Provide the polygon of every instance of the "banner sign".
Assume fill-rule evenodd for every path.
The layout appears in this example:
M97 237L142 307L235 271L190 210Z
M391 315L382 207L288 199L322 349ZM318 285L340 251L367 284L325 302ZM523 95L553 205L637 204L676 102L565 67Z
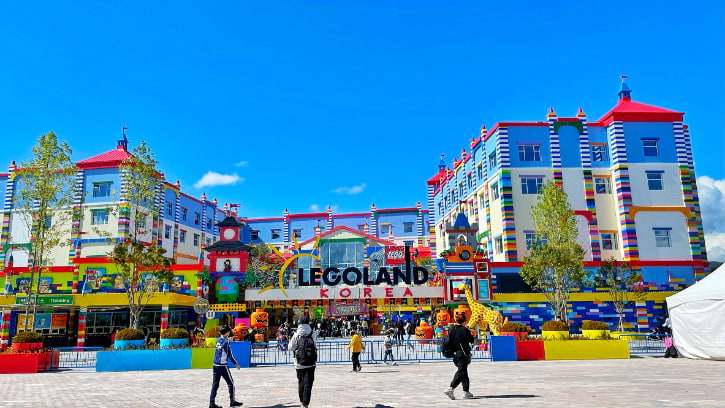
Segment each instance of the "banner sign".
M363 303L334 303L329 306L328 310L328 314L331 316L363 315L368 314L369 308L367 304Z
M38 305L54 306L61 305L73 305L73 295L69 295L65 296L61 295L54 296L42 295L37 298ZM31 303L34 297L22 296L16 296L16 303L22 305L28 304L29 300Z
M405 263L405 246L386 246L386 264L391 265L397 264L401 264Z

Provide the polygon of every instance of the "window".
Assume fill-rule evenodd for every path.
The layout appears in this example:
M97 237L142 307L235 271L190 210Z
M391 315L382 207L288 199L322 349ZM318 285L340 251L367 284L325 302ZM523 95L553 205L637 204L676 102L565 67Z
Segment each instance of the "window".
M103 225L108 224L108 212L105 210L92 210L92 219L91 221L92 225Z
M607 232L607 233L603 232L601 234L602 250L614 250L618 249L618 244L617 237L616 233Z
M483 180L484 178L483 166L480 162L477 167L477 177L479 180Z
M52 226L52 217L53 216L49 215L47 217L46 215L46 220L45 225L46 229L50 229Z
M279 229L271 229L271 239L279 239L281 235L281 230Z
M611 189L610 178L608 177L595 177L595 190L596 194L611 194Z
M465 197L466 193L466 189L463 181L461 181L458 186L458 189L459 195L461 198Z
M207 238L206 241L206 245L207 247L211 245L212 244L212 240L211 238Z
M522 194L539 194L540 191L543 185L543 177L521 177Z
M320 266L323 270L328 267L332 266L337 267L341 271L348 267L355 267L362 270L364 261L364 242L357 241L351 242L345 242L341 240L342 242L331 241L322 245L320 249Z
M497 237L495 238L494 239L494 249L497 254L503 253L503 244L502 237Z
M456 189L455 188L450 192L451 194L452 202L455 204L458 199L458 194Z
M406 233L412 233L413 231L413 222L404 222L403 225L403 232Z
M212 221L209 217L209 219L207 219L206 224L206 228L209 230L213 229L212 228Z
M296 238L301 238L302 236L302 229L293 229L293 236Z
M540 236L531 231L525 233L526 250L530 250L534 247L539 245L543 245L548 243L547 239Z
M656 172L646 172L649 190L663 190L662 172Z
M179 242L184 243L185 243L186 237L186 231L184 230L180 230L179 238Z
M489 164L489 169L493 169L495 168L497 164L496 157L496 152L494 151L493 153L489 154L488 158Z
M198 234L194 234L193 239L193 245L198 247L199 245L200 235Z
M93 197L110 197L111 191L111 182L104 182L102 183L94 183L93 190Z
M137 217L136 223L136 227L139 232L143 233L143 231L146 227L147 223L147 215L145 214L138 214Z
M644 156L648 156L650 157L659 155L658 150L658 139L642 139L643 149Z
M199 212L195 212L194 214L195 218L194 219L194 223L195 225L199 225L201 222L201 214Z
M592 161L597 162L602 162L609 161L607 149L607 144L596 144L592 143L590 146Z
M181 213L181 218L184 222L185 221L187 220L187 216L188 210L187 208L182 208Z
M259 240L259 231L251 231L251 240Z
M499 191L499 186L498 182L491 184L491 194L492 200L498 200L500 196Z
M541 161L540 145L532 144L525 144L523 145L518 145L519 159L521 161Z
M438 203L438 209L439 215L442 215L444 212L444 204L442 201Z
M390 232L390 224L381 224L381 234L389 234Z
M171 216L172 214L173 216L173 203L169 201L166 202L167 210L167 215Z
M671 239L670 235L671 229L667 228L655 228L654 231L656 247L671 247Z
M166 239L170 239L171 237L171 230L172 230L171 226L166 225L164 231L164 236Z

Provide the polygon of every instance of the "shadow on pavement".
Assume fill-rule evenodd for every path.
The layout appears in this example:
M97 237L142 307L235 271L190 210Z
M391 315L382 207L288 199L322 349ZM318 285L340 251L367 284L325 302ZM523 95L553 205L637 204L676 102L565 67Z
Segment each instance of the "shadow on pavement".
M541 397L537 395L523 394L513 394L511 395L490 395L478 397L474 398L476 399L480 399L484 398L489 399L495 399L493 398L499 399L520 398L534 398Z

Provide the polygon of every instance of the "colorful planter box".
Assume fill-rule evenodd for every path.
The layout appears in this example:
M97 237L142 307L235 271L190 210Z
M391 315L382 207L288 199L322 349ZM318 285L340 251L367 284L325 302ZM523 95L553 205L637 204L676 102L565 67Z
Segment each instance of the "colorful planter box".
M542 331L542 339L547 340L569 340L570 335L569 331Z
M516 337L517 340L523 340L527 338L528 336L528 332L500 332L500 335L505 336L512 336Z
M114 349L124 350L129 349L134 349L143 348L145 345L145 340L115 340L113 346Z
M596 340L603 340L610 339L610 331L608 330L582 330L582 332L583 336L589 339Z
M37 351L42 349L43 348L43 344L42 342L36 343L17 343L15 342L11 344L11 349L15 351L16 352L22 352Z
M560 341L544 341L544 349L546 360L573 360L596 359L626 359L630 358L628 341L624 340L564 340Z
M0 374L21 373L36 373L46 371L51 368L51 352L41 352L39 353L22 353L0 354Z
M185 349L131 350L103 351L97 353L96 372L118 371L166 370L187 369L191 368L191 349Z
M213 360L216 348L191 348L191 369L205 369L212 368L213 364ZM238 358L236 354L234 358Z
M532 340L530 341L520 341L516 342L516 356L518 361L522 361L545 360L544 340Z
M169 348L175 348L188 347L189 345L189 341L188 337L183 339L160 339L160 346L162 349Z
M517 342L515 337L511 336L491 336L489 342L492 361L517 361L516 344Z

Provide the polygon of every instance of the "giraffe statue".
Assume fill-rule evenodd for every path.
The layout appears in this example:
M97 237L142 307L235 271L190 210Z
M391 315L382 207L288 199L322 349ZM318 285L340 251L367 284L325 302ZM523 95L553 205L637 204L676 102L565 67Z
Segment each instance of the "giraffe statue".
M463 284L459 287L464 290L468 305L471 310L472 315L467 325L468 328L473 328L477 325L482 328L489 327L494 335L499 335L501 327L504 323L504 320L502 316L498 311L491 309L476 301L472 295L471 286L467 284Z

